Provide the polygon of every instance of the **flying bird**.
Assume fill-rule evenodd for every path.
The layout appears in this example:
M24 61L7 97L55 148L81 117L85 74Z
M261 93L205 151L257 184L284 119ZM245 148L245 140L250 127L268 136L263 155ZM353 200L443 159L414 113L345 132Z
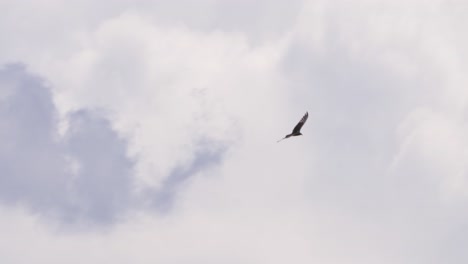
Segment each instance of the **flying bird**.
M305 114L299 122L294 128L291 134L286 135L285 137L277 141L278 142L282 141L283 140L292 136L299 136L303 134L300 131L305 122L307 121L308 117L308 112L305 113Z

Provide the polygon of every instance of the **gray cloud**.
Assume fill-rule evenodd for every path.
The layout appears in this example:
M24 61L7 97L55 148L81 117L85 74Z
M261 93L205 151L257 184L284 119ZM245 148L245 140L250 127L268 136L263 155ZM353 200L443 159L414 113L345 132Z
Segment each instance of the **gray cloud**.
M132 170L134 162L126 156L127 145L111 127L109 121L89 111L84 110L73 113L68 117L69 127L65 137L61 138L58 134L58 117L49 89L42 80L30 74L20 65L6 65L0 72L1 88L9 91L0 104L1 128L0 141L2 145L0 152L0 199L10 203L21 203L42 214L55 215L66 222L77 223L83 220L100 223L113 222L128 205L132 190Z
M43 80L28 73L21 64L9 64L0 70L0 84L3 92L0 98L0 200L10 204L21 204L42 215L52 216L67 224L110 224L124 216L128 209L144 207L138 202L144 203L144 199L154 200L158 209L169 210L172 206L177 188L191 176L206 168L219 163L222 156L223 148L213 147L210 141L201 142L198 146L193 163L188 167L176 167L163 183L162 189L145 191L146 197L139 196L134 190L134 172L135 162L127 156L127 142L116 133L108 120L89 110L79 110L68 115L67 120L68 128L63 136L58 134L58 115L49 89Z
M213 143L205 140L202 140L196 147L194 160L187 166L180 166L175 168L162 182L160 187L154 190L149 190L147 194L153 208L157 209L160 212L166 212L172 208L177 192L189 182L190 178L207 169L221 162L227 150L225 146L213 146Z

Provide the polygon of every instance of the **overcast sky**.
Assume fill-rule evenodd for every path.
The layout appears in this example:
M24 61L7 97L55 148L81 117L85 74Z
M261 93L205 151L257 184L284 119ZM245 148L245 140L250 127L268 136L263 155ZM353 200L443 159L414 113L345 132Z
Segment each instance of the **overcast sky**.
M72 0L0 0L0 191L0 261L7 264L58 263L270 264L299 263L342 264L468 264L468 31L468 2L460 0L355 0L257 0L135 0L76 1ZM289 133L307 110L310 114L301 136L275 143Z

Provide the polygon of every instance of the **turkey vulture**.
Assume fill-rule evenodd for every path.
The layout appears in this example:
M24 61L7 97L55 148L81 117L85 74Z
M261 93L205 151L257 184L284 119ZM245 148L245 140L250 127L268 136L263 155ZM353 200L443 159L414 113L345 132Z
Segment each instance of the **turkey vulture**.
M300 131L302 127L306 121L308 117L308 112L305 113L305 114L299 122L294 128L291 134L286 135L283 139L278 140L277 142L279 142L283 140L292 136L297 136L302 135Z

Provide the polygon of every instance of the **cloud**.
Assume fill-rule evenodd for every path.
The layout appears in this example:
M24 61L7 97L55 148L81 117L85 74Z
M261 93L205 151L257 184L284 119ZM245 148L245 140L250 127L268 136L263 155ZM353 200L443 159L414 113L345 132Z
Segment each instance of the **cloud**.
M65 222L78 223L83 220L101 223L114 222L119 214L127 208L132 199L132 171L135 163L127 157L127 144L112 128L109 121L90 111L84 110L72 113L68 118L68 130L63 138L58 133L58 115L49 89L43 81L27 72L22 65L13 64L4 66L0 74L2 89L6 89L7 95L2 99L0 112L2 132L0 139L2 143L0 173L2 181L0 195L2 200L14 204L22 204L41 214L56 215Z
M0 208L0 230L3 235L19 222L18 241L0 240L6 251L4 258L20 263L38 260L45 262L91 262L95 261L153 263L285 263L465 263L467 186L466 97L466 43L464 5L449 1L414 2L361 1L295 1L284 17L277 14L286 4L274 1L267 9L265 3L217 1L131 2L119 1L109 9L94 8L88 25L87 1L81 5L67 30L59 30L54 41L38 39L32 26L23 36L29 40L44 41L58 49L43 51L14 45L18 40L5 41L2 58L14 57L49 81L55 104L44 98L41 110L24 112L26 116L42 115L36 136L46 140L30 140L22 148L30 148L31 142L47 142L46 146L33 148L55 154L46 156L62 166L48 166L49 175L59 175L65 168L74 180L70 185L87 194L76 199L87 213L103 220L105 215L120 216L129 208L134 211L105 234L94 232L62 235L50 232L31 215L13 206ZM288 133L306 110L311 115L303 130L304 136L275 144L276 140ZM86 166L122 175L115 183L105 177L95 187ZM22 199L33 205L31 195L14 188L5 189L4 194L12 201ZM12 90L1 89L0 97L3 107L12 103ZM9 253L24 247L22 241L32 241L28 256ZM49 113L68 119L68 126L59 127ZM124 193L117 208L110 202L119 188ZM30 130L7 134L8 129L1 132L2 137L19 137ZM103 119L87 109L104 109L107 119ZM16 119L10 111L4 121L10 128ZM118 173L104 167L107 163L119 163ZM33 193L46 188L40 185L31 187ZM52 254L57 251L70 253L65 257ZM98 166L94 163L98 158L107 161ZM81 140L98 142L89 147ZM72 14L72 9L63 8L64 14Z
M26 71L25 67L20 64L5 65L0 73L0 80L4 93L1 99L2 133L0 138L3 143L0 166L2 187L0 195L3 201L12 204L22 204L41 214L57 217L65 223L72 224L88 223L109 224L125 216L128 210L143 208L146 203L165 212L171 209L178 186L194 175L219 163L225 150L225 146L217 144L208 137L194 145L194 161L189 160L182 164L177 164L167 177L159 188L145 187L141 190L137 189L135 161L128 156L128 143L112 127L111 122L94 111L82 109L68 113L65 120L59 122L59 114L54 104L50 90L44 81ZM66 127L65 132L59 134L59 123ZM142 191L148 197L143 197L136 191Z
M399 250L397 254L421 263L432 261L438 263L450 254L455 254L459 260L467 258L466 254L449 246L441 245L438 241L446 239L459 230L456 224L464 221L468 215L458 210L468 203L464 195L466 186L466 100L466 78L462 77L467 65L456 59L467 54L457 48L459 41L453 41L459 34L449 26L452 22L448 14L455 14L454 7L436 0L426 7L404 6L397 4L367 2L357 7L347 4L343 6L311 1L305 8L301 24L297 27L288 53L284 58L282 66L291 83L298 88L290 93L296 102L309 102L315 109L310 111L315 118L315 140L311 146L317 152L311 174L310 197L318 201L314 203L340 213L347 223L355 220L376 222L381 229L394 230L396 238L390 233L378 233L385 242L382 247L397 249L402 245L414 252L406 254ZM429 254L431 250L440 253Z
M176 167L169 175L165 177L160 186L155 189L151 188L147 190L147 198L150 202L150 206L162 212L166 212L172 208L176 194L181 191L180 188L186 185L187 181L201 173L205 173L216 165L220 164L226 152L225 147L214 147L208 142L198 144L194 156L194 160L187 166Z

